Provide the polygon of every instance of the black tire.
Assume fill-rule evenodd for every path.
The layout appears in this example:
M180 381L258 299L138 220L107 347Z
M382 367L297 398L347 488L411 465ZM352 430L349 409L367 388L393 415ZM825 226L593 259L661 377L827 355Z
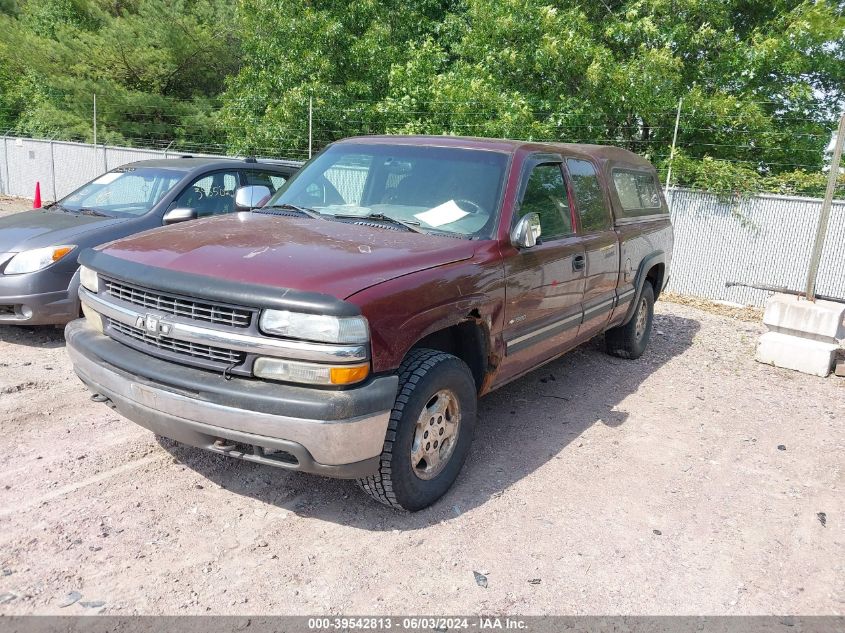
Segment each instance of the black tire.
M654 313L654 292L651 283L646 280L638 300L638 304L628 322L620 326L607 330L605 337L606 350L609 354L626 359L637 359L643 354L649 341L653 323ZM645 310L644 324L640 318L641 310Z
M456 479L469 451L475 425L477 409L477 396L475 382L467 365L455 356L431 349L417 349L411 351L402 363L399 370L399 388L388 426L378 472L371 476L358 480L359 487L380 502L394 508L416 511L431 505L449 489ZM414 466L411 453L423 409L437 400L444 391L448 391L447 401L453 396L457 403L459 416L454 433L454 442L439 472L433 473L430 479L421 478Z

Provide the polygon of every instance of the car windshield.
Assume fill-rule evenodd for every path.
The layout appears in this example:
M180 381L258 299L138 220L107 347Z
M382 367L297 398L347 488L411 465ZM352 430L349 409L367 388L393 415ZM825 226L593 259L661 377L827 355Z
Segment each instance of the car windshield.
M467 237L490 237L495 226L504 174L508 161L507 154L491 151L406 145L342 143L331 146L307 165L270 199L266 206L293 205L317 211L323 215L347 218L370 218L374 220L394 220L420 232L447 233Z
M170 169L122 167L106 173L77 190L58 202L57 206L66 211L120 217L133 217L145 214L184 177L184 172Z

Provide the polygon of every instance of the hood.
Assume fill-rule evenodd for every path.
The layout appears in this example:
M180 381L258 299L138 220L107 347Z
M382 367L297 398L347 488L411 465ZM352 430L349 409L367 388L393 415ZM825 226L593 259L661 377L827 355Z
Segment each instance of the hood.
M241 282L327 294L342 299L375 284L413 272L470 258L479 244L468 240L364 226L329 220L283 217L252 213L237 213L160 228L109 244L102 252L115 257L150 266Z
M0 217L0 253L13 253L40 247L67 244L75 244L75 239L82 234L127 222L128 218L112 218L82 215L44 209L24 212Z

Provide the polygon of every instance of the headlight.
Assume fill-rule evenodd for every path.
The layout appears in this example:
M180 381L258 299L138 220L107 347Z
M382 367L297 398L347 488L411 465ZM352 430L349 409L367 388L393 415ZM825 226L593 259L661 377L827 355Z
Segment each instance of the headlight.
M99 289L99 281L98 274L93 270L84 266L80 266L80 285L93 293L97 293Z
M264 310L261 315L259 323L261 330L266 333L285 337L319 342L359 344L366 343L369 339L367 320L363 316L351 317L336 317L276 310Z
M301 362L275 358L260 357L255 360L253 368L253 373L256 377L287 382L336 386L353 384L365 379L369 373L369 365L365 364L349 366L332 366Z
M56 262L69 254L76 247L73 245L62 245L35 249L21 252L15 255L9 262L4 270L4 274L20 274L34 272L42 269Z

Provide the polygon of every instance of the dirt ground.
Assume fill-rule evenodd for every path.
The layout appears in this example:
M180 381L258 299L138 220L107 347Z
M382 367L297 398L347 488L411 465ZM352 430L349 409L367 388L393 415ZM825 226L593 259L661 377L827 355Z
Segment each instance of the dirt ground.
M415 514L399 513L369 500L354 484L246 464L161 440L89 398L90 394L73 375L59 329L0 328L0 614L479 614L841 614L845 612L843 456L845 447L845 378L820 379L755 363L752 354L761 326L687 305L660 302L651 347L638 362L605 356L599 339L483 399L473 450L455 487L434 507Z

